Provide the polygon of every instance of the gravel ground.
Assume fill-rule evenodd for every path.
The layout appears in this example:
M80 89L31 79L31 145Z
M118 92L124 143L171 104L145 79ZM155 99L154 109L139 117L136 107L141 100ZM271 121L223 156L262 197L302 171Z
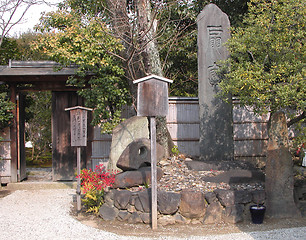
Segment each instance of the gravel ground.
M122 236L112 233L94 228L83 224L74 218L70 213L72 205L72 200L76 190L70 189L50 189L48 190L18 190L11 193L11 194L0 199L0 239L10 240L11 239L59 239L57 240L66 239L80 240L82 239L91 240L106 239L115 240L120 239L124 240L135 239L200 239L219 240L231 239L235 240L262 239L306 239L306 227L273 230L261 232L235 233L223 235L195 236L190 236L183 238L179 238L178 236L150 238L127 236Z

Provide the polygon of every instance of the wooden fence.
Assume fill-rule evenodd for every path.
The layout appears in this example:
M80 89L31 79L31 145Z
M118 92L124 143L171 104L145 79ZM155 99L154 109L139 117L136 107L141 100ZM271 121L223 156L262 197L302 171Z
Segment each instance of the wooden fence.
M3 129L5 130L0 131L0 135L2 138L0 141L0 183L3 184L8 183L10 182L11 172L11 150L10 146L11 142L10 135L10 129L8 128Z
M240 107L238 101L234 100L233 115L234 147L234 155L236 160L241 159L255 161L258 163L264 161L266 156L266 148L268 136L267 131L267 123L269 118L269 114L258 116L255 115L251 108L244 108ZM191 156L199 156L199 139L200 135L199 122L199 105L198 98L174 97L169 97L169 112L167 116L167 126L175 145L177 145L180 152L184 153ZM95 129L94 138L92 145L92 168L99 163L107 164L109 156L111 141L111 135L104 134L100 134L100 130L97 126ZM128 116L131 116L130 111Z

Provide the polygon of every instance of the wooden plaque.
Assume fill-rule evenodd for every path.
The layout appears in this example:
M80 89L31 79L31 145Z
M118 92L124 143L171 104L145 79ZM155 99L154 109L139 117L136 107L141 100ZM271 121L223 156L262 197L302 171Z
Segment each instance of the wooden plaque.
M91 111L91 109L82 107L74 107L72 108L68 108L64 110L68 111L70 111L71 131L71 146L86 146L87 144L87 111Z
M137 116L166 116L168 112L168 83L172 83L173 81L165 78L154 75L151 75L134 81L134 85L136 83L138 84L137 107Z

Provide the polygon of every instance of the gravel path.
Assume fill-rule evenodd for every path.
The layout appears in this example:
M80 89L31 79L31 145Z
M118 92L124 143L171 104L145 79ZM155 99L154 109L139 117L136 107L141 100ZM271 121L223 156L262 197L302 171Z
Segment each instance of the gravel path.
M145 238L121 236L84 225L72 217L69 213L73 196L76 190L70 189L51 189L49 190L18 190L3 198L0 198L0 239L6 240L15 239L21 239L25 240L29 239L50 240L48 239L67 240L71 239L76 240L107 239L111 240L148 239L150 238ZM191 236L187 239L198 239L221 240L231 239L235 240L262 239L285 239L289 240L294 239L306 239L306 227L294 228L261 232L238 233L222 235L198 236ZM174 236L172 237L160 237L154 239L181 239Z

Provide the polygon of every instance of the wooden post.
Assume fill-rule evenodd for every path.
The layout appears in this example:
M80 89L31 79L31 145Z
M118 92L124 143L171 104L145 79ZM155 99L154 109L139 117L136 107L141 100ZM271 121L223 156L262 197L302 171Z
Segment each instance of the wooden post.
M157 229L157 168L156 149L156 121L155 117L150 117L150 123L151 143L151 190L152 212L152 228L153 230Z
M65 111L70 111L71 131L71 146L76 146L77 148L77 187L76 191L77 205L77 211L79 212L81 209L81 180L79 176L80 176L81 168L81 146L87 146L87 111L92 111L92 109L78 106L70 108L66 108Z
M10 130L10 136L11 142L10 146L11 150L11 182L17 182L18 180L18 150L17 143L18 145L17 128L17 109L16 100L17 102L16 95L16 84L11 84L10 87L10 101L14 104L15 108L12 110L13 114L12 125L11 123Z
M77 188L76 192L77 202L77 210L78 212L81 211L81 181L80 177L78 177L77 180ZM81 161L81 148L79 147L77 147L77 176L81 176L80 175Z
M150 123L151 145L151 206L152 228L153 230L157 229L157 170L156 147L156 116L166 116L168 112L168 83L172 83L174 81L155 75L151 75L146 77L133 81L134 84L138 83L137 109L137 115L150 117Z

